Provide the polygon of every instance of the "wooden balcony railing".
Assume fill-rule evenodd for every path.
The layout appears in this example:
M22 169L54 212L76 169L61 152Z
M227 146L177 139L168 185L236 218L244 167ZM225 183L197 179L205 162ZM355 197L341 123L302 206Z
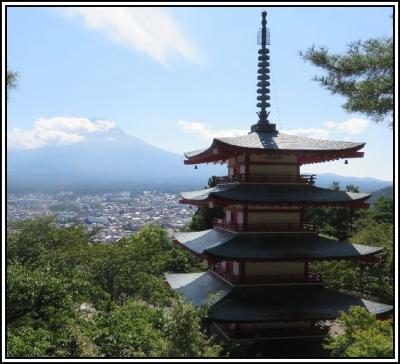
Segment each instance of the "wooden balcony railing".
M230 183L245 182L266 183L281 182L300 183L315 184L315 174L309 175L254 175L236 174L236 175L216 177L218 184Z
M223 278L228 281L235 284L256 284L283 283L321 283L322 279L321 274L317 273L299 274L282 274L260 275L253 275L237 276L232 274L232 273L222 269L219 263L216 264L211 266L210 265L210 269Z
M213 222L215 227L237 232L245 232L243 231L251 232L255 232L286 231L315 231L317 227L313 224L303 223L304 224L294 223L255 223L241 224L234 222L227 221L223 219L214 219Z

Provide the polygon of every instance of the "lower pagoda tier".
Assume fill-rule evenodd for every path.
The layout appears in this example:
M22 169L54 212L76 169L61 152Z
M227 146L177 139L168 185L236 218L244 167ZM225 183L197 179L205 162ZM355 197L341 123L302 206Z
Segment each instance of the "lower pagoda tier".
M197 205L209 205L210 203L214 206L225 206L237 203L243 203L256 205L289 206L297 205L314 207L343 206L362 208L367 208L368 204L364 201L370 197L370 194L330 190L332 189L321 188L306 184L264 184L242 183L229 184L219 185L215 187L191 192L181 192L181 203Z
M382 251L383 248L343 242L321 236L314 233L294 233L290 234L274 233L238 233L230 232L218 229L212 229L198 232L174 233L174 241L199 256L207 259L209 263L215 263L219 261L228 260L248 261L252 260L269 261L302 261L325 260L354 259L370 257Z
M197 306L206 304L210 306L208 318L214 322L249 323L299 321L335 320L341 311L346 312L353 306L361 306L366 308L370 313L382 318L392 313L392 306L352 296L318 285L275 285L253 286L237 286L229 284L217 275L210 271L198 273L165 274L166 279L171 288L181 294L185 300Z

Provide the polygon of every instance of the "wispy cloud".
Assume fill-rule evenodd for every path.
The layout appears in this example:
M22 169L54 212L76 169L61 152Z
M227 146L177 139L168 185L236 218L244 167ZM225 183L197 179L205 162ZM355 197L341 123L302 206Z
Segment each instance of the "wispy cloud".
M214 129L209 127L205 124L201 122L193 122L189 121L179 120L177 124L183 131L196 134L206 139L210 139L224 137L232 137L246 134L250 131L242 129Z
M331 132L340 132L342 140L348 140L347 134L359 134L365 131L369 124L368 120L353 118L347 121L341 122L326 121L322 123L323 127L319 128L301 128L285 130L281 130L282 133L317 139L331 139ZM177 124L183 131L201 136L205 139L210 139L224 137L231 137L248 134L249 130L243 129L215 129L208 126L205 123L180 120Z
M63 145L76 143L85 140L87 134L95 132L103 132L115 127L115 123L108 120L98 120L92 121L87 118L67 117L62 116L50 118L40 118L36 120L32 129L25 129L15 128L8 133L7 139L9 147L13 149L34 149L41 148L48 145Z
M110 7L106 8L96 7L72 7L65 9L64 14L71 16L77 16L82 18L87 26L91 29L100 31L113 40L123 45L148 54L160 63L166 65L168 56L172 53L176 52L190 61L195 63L199 63L199 56L197 50L186 37L174 18L165 10L160 8L118 7Z
M300 136L309 138L322 139L329 139L330 135L329 131L325 129L319 128L297 128L299 129L283 130L282 129L282 133Z
M323 123L326 129L334 131L340 131L346 133L355 134L359 134L365 131L369 124L369 121L364 119L355 118L351 118L350 120L342 122L327 121Z

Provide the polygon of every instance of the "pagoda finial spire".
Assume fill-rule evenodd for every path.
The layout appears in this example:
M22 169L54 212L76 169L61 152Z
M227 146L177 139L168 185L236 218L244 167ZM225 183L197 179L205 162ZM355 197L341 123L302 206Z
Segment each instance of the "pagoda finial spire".
M258 123L251 126L251 131L260 132L276 132L275 124L270 124L268 119L270 112L266 109L270 107L269 99L270 101L270 81L269 83L270 78L269 74L270 72L269 65L270 67L269 59L270 61L269 50L266 46L270 44L269 37L269 31L266 26L267 24L267 11L262 11L262 26L259 33L258 43L262 45L258 52L259 55L258 60L259 61L258 66L257 101L258 99L257 107L261 109L257 114L259 118Z

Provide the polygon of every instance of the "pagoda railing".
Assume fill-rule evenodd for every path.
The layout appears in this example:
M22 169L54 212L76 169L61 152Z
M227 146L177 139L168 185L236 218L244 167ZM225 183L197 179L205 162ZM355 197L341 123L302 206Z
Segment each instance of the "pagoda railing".
M255 175L235 174L235 175L215 177L218 184L243 182L268 183L278 182L300 183L315 184L315 174L309 175Z
M222 269L219 263L216 264L211 266L210 265L210 269L223 278L228 281L235 284L258 284L281 283L321 283L322 279L321 274L317 273L297 274L282 274L260 275L250 275L240 276L232 274L232 273Z
M254 223L240 224L235 222L227 221L223 219L214 219L213 222L215 227L237 232L245 232L243 231L252 232L279 231L315 231L317 227L313 224L305 223L301 224L297 223Z

